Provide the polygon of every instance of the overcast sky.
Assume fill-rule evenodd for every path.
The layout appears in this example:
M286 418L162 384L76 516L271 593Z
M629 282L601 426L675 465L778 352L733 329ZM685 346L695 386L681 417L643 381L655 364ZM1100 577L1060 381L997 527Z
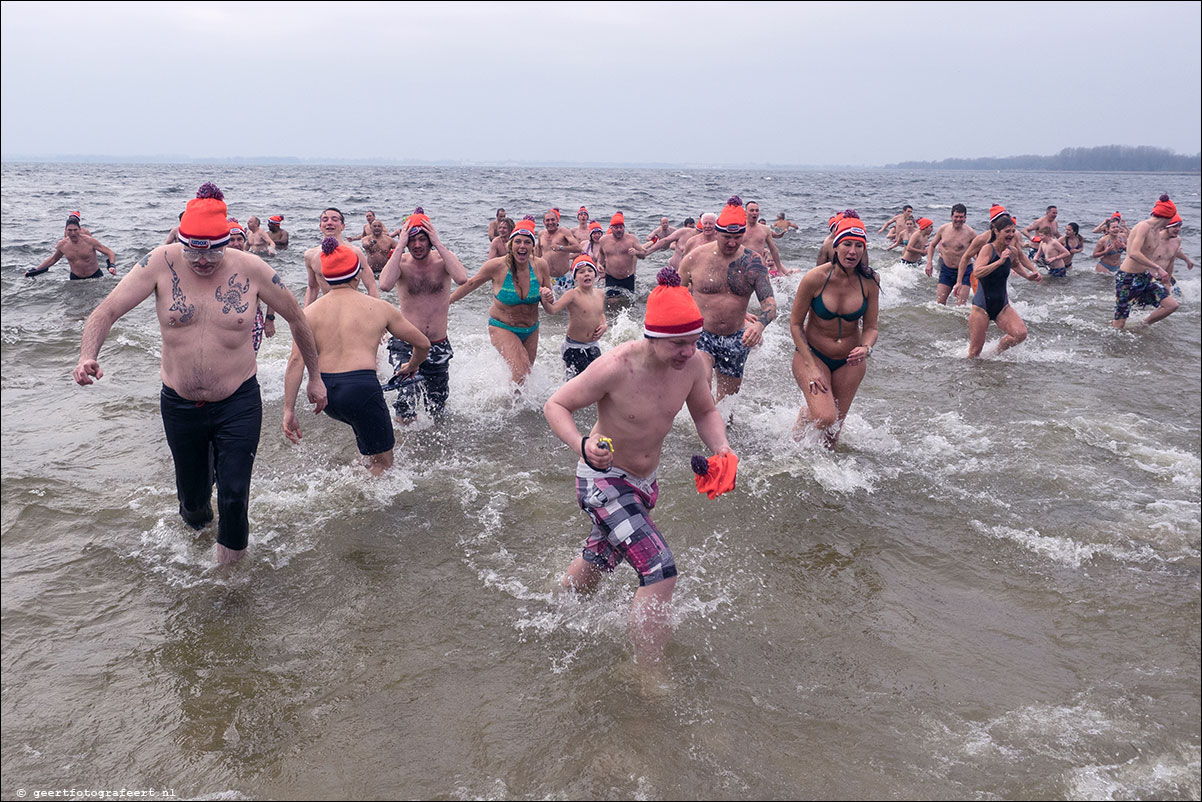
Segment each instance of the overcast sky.
M901 160L1053 153L1070 146L1151 145L1191 154L1202 149L1201 3L1139 3L568 3L5 3L2 30L2 157L52 154L151 155L452 160L880 165Z

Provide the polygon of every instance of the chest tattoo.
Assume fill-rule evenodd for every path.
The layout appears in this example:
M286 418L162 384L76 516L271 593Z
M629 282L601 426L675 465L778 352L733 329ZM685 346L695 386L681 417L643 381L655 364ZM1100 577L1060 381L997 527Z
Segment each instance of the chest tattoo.
M251 282L247 278L243 284L237 282L238 277L235 272L227 281L228 290L218 287L215 292L216 300L223 302L222 314L229 314L232 309L240 314L246 312L249 307L249 301L244 299L244 295L249 291Z
M188 303L185 295L180 286L179 277L171 262L168 259L167 264L172 276L172 303L168 311L180 313L179 323L184 324L190 322L194 315L195 311L195 306Z

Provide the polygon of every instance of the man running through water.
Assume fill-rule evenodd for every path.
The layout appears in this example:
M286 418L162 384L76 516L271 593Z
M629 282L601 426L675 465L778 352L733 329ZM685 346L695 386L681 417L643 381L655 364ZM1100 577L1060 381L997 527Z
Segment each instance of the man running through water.
M624 343L599 357L588 369L561 387L543 406L550 429L581 458L576 467L576 498L593 525L580 556L574 559L560 582L564 588L588 593L621 561L629 562L640 578L631 611L630 629L637 662L646 668L660 660L670 633L669 605L678 573L671 549L649 514L658 498L657 471L665 440L681 407L687 405L701 440L716 455L733 459L722 418L710 394L708 366L695 347L702 328L702 313L673 270L664 268L646 304L644 339ZM586 438L581 436L572 413L596 405L598 419Z
M560 226L560 212L551 208L544 216L544 230L539 233L535 255L544 258L547 262L554 285L552 289L556 296L561 295L574 285L569 269L573 257L582 250L576 239L565 229Z
M319 245L306 250L304 255L307 277L307 286L305 298L306 306L328 290L329 286L322 274L320 259L322 249ZM319 219L319 228L322 238L333 237L340 242L345 242L343 235L345 227L343 214L337 208L329 207L323 211ZM361 276L368 295L379 299L379 289L374 274L370 270ZM363 263L368 263L366 256L357 246L351 246Z
M646 252L635 236L626 234L623 212L619 211L612 216L609 230L600 240L598 251L598 264L606 274L606 296L608 300L622 299L633 300L635 292L635 273L639 259L645 258Z
M945 223L938 228L926 249L927 266L924 273L931 277L935 264L934 255L937 248L939 253L939 276L936 297L937 304L944 305L957 282L961 280L967 289L971 274L971 267L965 276L958 278L957 269L961 259L976 235L975 231L966 224L967 210L964 204L957 203L952 207L950 223Z
M1116 298L1113 326L1120 329L1125 327L1133 303L1157 308L1143 321L1146 327L1174 313L1179 306L1166 287L1169 277L1164 265L1171 263L1179 246L1174 237L1162 237L1163 233L1177 213L1177 208L1168 195L1161 195L1149 218L1135 225L1131 230L1128 240L1126 255L1116 276L1115 294Z
M396 247L380 277L380 287L387 292L396 286L400 312L427 337L431 344L429 355L419 368L419 381L399 381L395 410L398 421L405 425L416 419L419 399L435 421L442 419L449 392L449 363L454 354L448 335L448 319L452 281L460 286L468 280L468 274L457 256L442 243L430 219L419 206L403 225L401 235L406 247ZM389 360L395 367L411 361L411 345L395 337L389 344Z
M78 215L71 213L67 218L63 237L57 244L53 253L39 265L25 273L25 277L32 277L47 272L50 267L65 257L68 262L71 280L98 278L105 272L98 266L97 251L106 257L106 268L110 274L116 275L116 258L113 251L88 234L82 232Z
M393 464L395 439L392 423L376 373L377 351L382 335L387 332L409 344L412 357L397 370L400 375L412 375L427 355L429 342L391 303L357 292L358 276L365 271L356 251L349 245L330 237L323 240L321 261L323 276L331 289L304 309L305 318L313 331L322 378L328 393L327 416L352 426L359 452L368 459L368 470L374 476L379 476ZM295 344L285 373L283 431L292 443L299 443L303 434L295 413L296 398L304 370L302 354Z
M692 291L703 314L704 328L697 347L709 355L716 375L716 401L739 391L749 350L761 342L764 329L776 316L776 302L766 266L758 254L742 245L748 217L740 199L734 195L717 219L718 240L714 246L700 248L689 253L681 263L681 282ZM746 316L752 292L758 297L761 314L749 323Z
M84 327L80 356L72 377L79 385L89 385L104 375L97 356L114 322L153 294L161 333L161 411L166 437L174 462L180 516L194 529L201 529L213 520L211 496L216 481L218 514L217 561L224 565L241 559L249 540L248 514L251 474L260 436L262 410L252 338L253 310L260 298L285 317L310 375L306 394L318 413L326 406L326 389L318 371L318 359L312 333L293 295L260 257L229 248L230 231L223 194L208 182L189 203L180 224L180 243L157 247L136 265L89 317Z

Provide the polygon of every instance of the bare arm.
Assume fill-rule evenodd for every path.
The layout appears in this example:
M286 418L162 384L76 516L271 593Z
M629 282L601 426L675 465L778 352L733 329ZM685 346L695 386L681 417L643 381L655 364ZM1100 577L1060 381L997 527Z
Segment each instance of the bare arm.
M485 283L493 281L496 269L504 263L501 259L494 259L486 262L475 275L469 278L460 286L454 290L449 299L449 303L455 303L477 289Z
M926 254L927 264L925 268L925 274L930 277L933 273L934 255L937 244L941 241L944 228L942 224L926 247Z
M698 434L705 445L713 454L723 454L731 452L726 433L725 420L717 408L710 390L709 370L695 370L696 375L688 396L686 402Z
M320 375L318 355L314 337L303 312L290 291L289 292L275 272L260 260L262 278L260 282L259 297L288 322L292 335L295 348L299 350L309 374L307 393L308 398L315 408L315 413L321 412L326 406L326 389Z
M361 277L367 290L367 294L371 297L380 299L380 290L373 272L370 268L368 259L362 250L357 246L352 246L355 251L358 255L362 268Z
M392 335L412 345L412 352L409 360L397 368L395 375L412 375L427 357L429 352L430 342L426 336L414 325L405 318L398 309L390 305L387 329Z
M315 254L320 253L320 249L311 249L305 256L305 260L307 279L307 285L304 306L308 306L316 300L320 295L321 291L317 279L316 268L314 262L318 262L319 258Z
M552 432L579 456L585 456L590 464L604 470L612 464L613 457L611 452L597 447L596 438L590 434L587 443L582 444L582 437L573 417L573 412L594 405L606 395L606 389L611 383L614 362L607 359L593 363L589 370L578 375L559 388L544 405L543 412ZM706 393L710 392L706 384Z
M36 267L26 272L24 276L29 277L44 272L51 266L59 261L63 257L63 253L61 249L61 240L50 257L49 257Z
M1030 261L1023 250L1020 247L1011 254L1016 257L1012 265L1016 271L1025 278L1040 284L1043 279L1042 275L1034 266Z
M463 285L468 279L467 273L462 263L454 253L444 246L432 226L426 231L430 238L432 246L444 260L446 270L456 285Z
M1142 228L1137 226L1137 230L1133 231L1128 242L1127 249L1127 256L1143 267L1157 275L1161 269L1159 266L1143 255L1143 247L1147 232L1147 225Z
M284 379L284 408L282 424L282 428L285 435L291 442L298 443L302 436L300 426L295 414L295 404L304 371L304 361L294 340L292 351L287 366Z
M398 245L393 251L381 272L378 285L380 290L385 291L390 291L394 289L400 277L400 261L402 257L404 249Z
M105 246L93 237L85 236L85 241L97 251L104 255L109 264L108 268L111 274L115 274L115 266L116 258L115 254L112 250Z
M98 354L114 322L150 296L155 291L158 270L148 267L149 256L126 275L89 317L84 327L79 360L72 376L79 385L89 385L104 375L98 363Z

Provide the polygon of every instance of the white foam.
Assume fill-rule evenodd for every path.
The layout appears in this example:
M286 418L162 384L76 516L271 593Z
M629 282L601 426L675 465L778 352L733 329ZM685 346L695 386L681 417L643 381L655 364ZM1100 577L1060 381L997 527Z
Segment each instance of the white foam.
M1075 569L1101 555L1125 563L1164 562L1153 548L1142 544L1125 547L1107 543L1081 543L1069 537L1045 535L1035 528L1017 529L1002 525L989 526L978 520L970 520L969 524L976 532L991 538L1013 542L1031 552Z

